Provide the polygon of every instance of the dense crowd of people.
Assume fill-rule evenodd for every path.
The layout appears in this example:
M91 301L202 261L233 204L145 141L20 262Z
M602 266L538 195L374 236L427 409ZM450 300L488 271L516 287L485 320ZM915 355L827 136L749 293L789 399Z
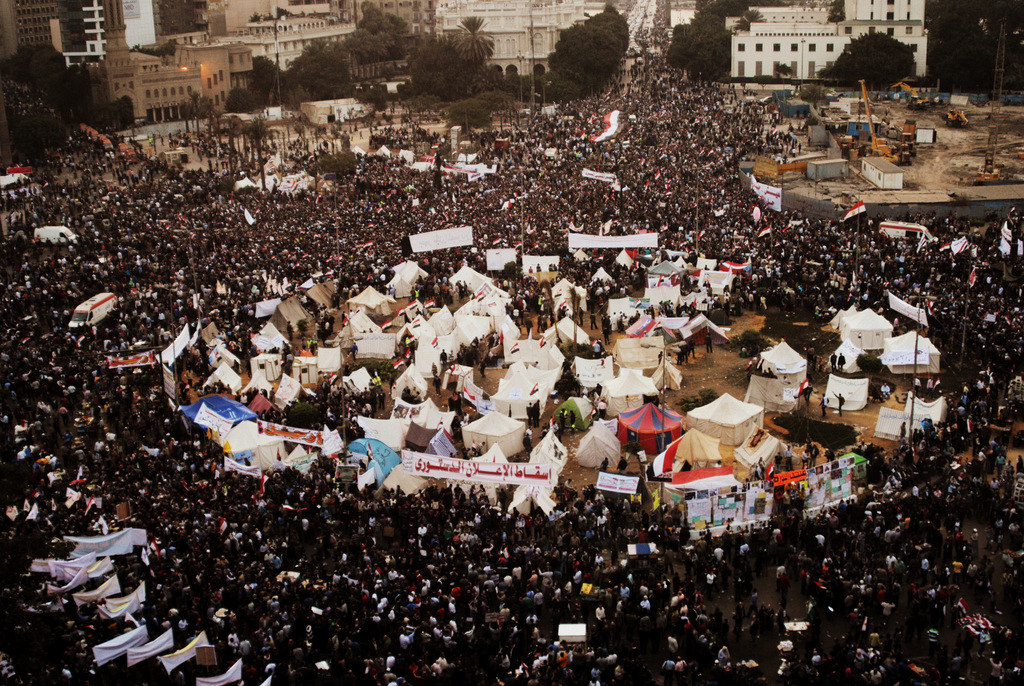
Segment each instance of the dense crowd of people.
M56 157L37 162L30 184L4 192L10 248L0 255L4 455L33 467L4 534L91 535L113 521L113 503L131 502L134 526L147 529L150 553L115 560L123 589L147 582L147 598L135 619L153 637L171 628L178 647L205 630L224 666L242 658L245 683L451 684L677 684L776 679L786 683L951 683L970 672L998 683L1021 683L1018 627L1024 613L1020 556L1022 512L1011 498L1013 478L1024 466L1007 458L1007 438L994 428L1015 417L1003 399L1024 347L1021 283L999 248L1001 217L979 232L957 217L918 217L940 240L922 247L891 240L858 223L767 211L759 224L750 213L757 200L740 178L738 162L759 155L795 155L799 147L776 112L734 90L682 78L641 33L642 59L632 60L607 93L559 106L556 116L535 116L505 135L480 135L478 160L498 169L476 181L415 171L398 157L361 156L355 177L315 190L287 193L235 192L224 140L199 141L209 169L183 169L150 159L130 165L77 131ZM327 341L341 326L340 304L368 285L385 289L409 233L472 225L476 246L419 255L422 300L454 305L472 294L450 280L463 264L485 272L485 247L522 247L524 254L561 255L559 275L586 287L591 335L608 339L607 298L639 292L647 282L641 259L628 266L597 250L584 262L566 255L567 231L621 235L657 230L662 250L753 264L715 306L807 313L885 306L887 291L929 306L931 339L946 352L965 346L984 374L962 389L945 389L952 406L948 421L913 432L891 454L862 443L874 496L804 518L798 499L781 501L769 526L693 538L679 509L610 498L590 486L559 485L555 513L510 511L508 493L437 485L414 494L362 492L336 481L332 458L322 458L306 473L275 471L263 482L224 472L221 447L168 406L159 369L107 370L104 356L132 349L162 349L188 324L213 325L246 370L261 326L254 304L318 276L333 280L339 295L329 308L307 301L316 329L305 341L289 330L286 357ZM101 621L94 606L62 599L49 608L66 614L60 654L32 675L11 655L9 683L188 683L205 673L190 663L165 677L159 667L94 666L90 648L123 632L124 622ZM360 436L355 416L388 416L386 393L346 394L325 378L310 401L347 440ZM542 329L560 315L544 287L530 273L497 278L517 322ZM116 293L120 305L105 322L86 330L68 328L73 309L92 294ZM183 399L197 398L212 363L197 344L175 366ZM374 130L372 141L395 148L441 144L440 136L410 123ZM743 657L764 641L791 642L777 675L764 675ZM30 240L36 227L70 226L79 241L60 248ZM592 140L613 108L622 110L626 132L604 143ZM586 645L558 641L558 625L586 623ZM625 544L650 542L665 551L649 560L626 557ZM108 506L63 505L70 483ZM307 154L282 150L281 166L296 171L314 163ZM583 168L616 174L621 188L580 178ZM459 352L473 367L496 342ZM968 234L972 247L955 255L941 244ZM33 106L30 91L6 90L14 107ZM590 283L599 267L612 277L610 287ZM258 179L262 156L248 164L248 177ZM806 632L786 625L806 619Z

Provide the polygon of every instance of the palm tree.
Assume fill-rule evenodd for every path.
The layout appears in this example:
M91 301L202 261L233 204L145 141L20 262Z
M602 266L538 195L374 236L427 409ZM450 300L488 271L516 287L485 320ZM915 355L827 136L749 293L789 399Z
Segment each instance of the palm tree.
M477 68L482 67L494 52L494 42L493 38L482 32L484 21L481 17L472 16L463 19L460 25L460 30L456 46L457 51L461 57Z
M269 134L269 130L266 121L263 117L255 117L245 127L246 133L256 152L257 164L259 168L261 183L261 187L266 191L264 163L262 159L263 143Z
M757 9L749 9L741 16L735 25L735 30L740 31L749 31L751 23L762 22L764 19L762 14Z

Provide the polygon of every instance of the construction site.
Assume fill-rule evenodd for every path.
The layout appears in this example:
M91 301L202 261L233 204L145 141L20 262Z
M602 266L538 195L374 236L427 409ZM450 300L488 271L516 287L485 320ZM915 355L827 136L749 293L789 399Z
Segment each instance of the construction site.
M771 109L777 110L792 140L792 156L760 157L748 168L758 180L784 186L783 208L803 210L811 214L829 214L859 198L876 214L933 212L937 215L952 213L982 220L1024 200L1024 100L1019 93L1003 93L1005 54L1003 38L997 51L992 94L979 95L928 92L900 80L883 91L870 91L862 80L856 92L820 92L821 101L809 102L794 97L791 89L772 89L767 97L756 96Z

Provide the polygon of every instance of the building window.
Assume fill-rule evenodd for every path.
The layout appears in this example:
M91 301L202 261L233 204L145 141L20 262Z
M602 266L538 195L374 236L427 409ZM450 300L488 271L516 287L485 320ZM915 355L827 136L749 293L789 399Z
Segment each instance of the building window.
M812 43L811 43L807 45L809 53L810 52L815 52L816 50L816 44Z
M894 29L893 27L889 27L887 30L887 35L892 36L894 36Z
M162 95L165 97L167 97L168 93L166 88L163 88L162 91Z
M737 45L737 51L740 52L745 52L745 44L741 43Z
M894 19L894 12L887 12L886 16L886 20L889 21L893 21Z
M763 72L762 62L760 61L756 61L755 64L755 76L761 76Z
M852 27L848 26L846 26L845 29L845 34L849 35L852 34Z
M151 91L147 89L145 93L145 95L147 99L151 97Z
M780 52L781 50L781 44L775 43L777 44L773 44L773 51L776 52Z
M212 85L213 87L212 80L212 79L208 77L207 80L207 88L208 90L212 90Z
M826 52L833 52L834 50L834 44L830 43L829 43L825 45Z
M755 51L759 52L763 51L763 44L759 43L758 43L756 44L755 45Z
M913 33L913 27L906 27L905 32L906 35L912 35Z
M223 70L219 70L219 73L218 71L220 81L223 82L224 77L223 76Z
M872 26L870 26L868 31L870 35L871 34L874 34L875 32L876 27Z

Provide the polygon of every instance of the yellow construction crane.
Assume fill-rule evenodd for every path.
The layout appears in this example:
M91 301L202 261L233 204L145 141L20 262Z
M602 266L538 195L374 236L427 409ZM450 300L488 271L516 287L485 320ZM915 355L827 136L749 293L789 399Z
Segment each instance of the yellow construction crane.
M921 97L916 89L905 82L901 81L893 84L889 86L889 91L897 88L909 93L908 108L912 110L920 110L928 108L934 104L932 100L926 97Z
M990 125L988 141L983 168L976 178L977 183L1001 180L1001 170L995 166L995 158L998 139L998 120L1002 105L1003 78L1005 63L1005 18L1001 24L995 63L993 92L994 98L991 102Z
M864 80L859 80L860 84L867 117L868 125L871 136L872 156L880 156L892 163L896 164L899 160L896 153L891 147L884 143L879 141L876 135L871 110L870 101Z

